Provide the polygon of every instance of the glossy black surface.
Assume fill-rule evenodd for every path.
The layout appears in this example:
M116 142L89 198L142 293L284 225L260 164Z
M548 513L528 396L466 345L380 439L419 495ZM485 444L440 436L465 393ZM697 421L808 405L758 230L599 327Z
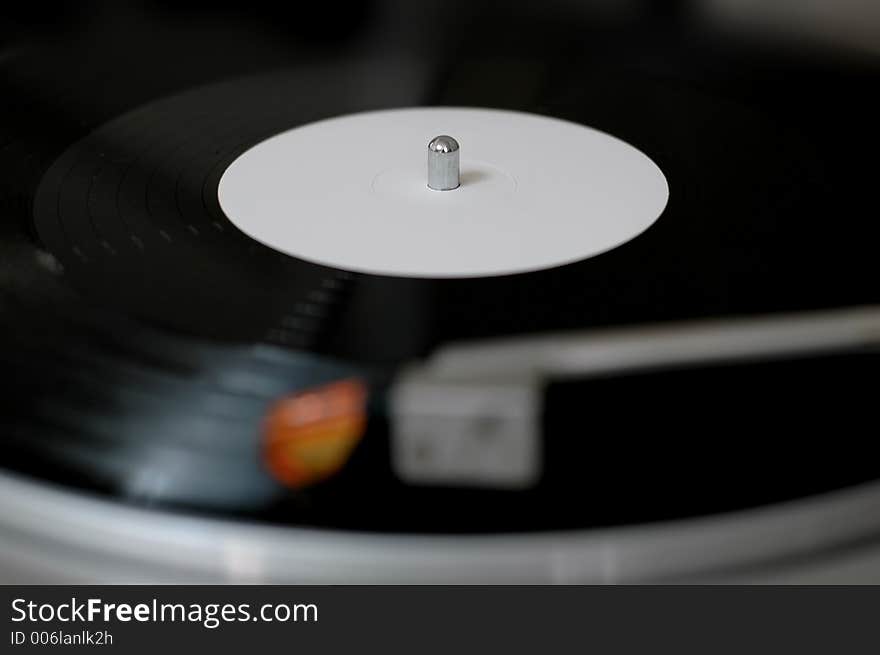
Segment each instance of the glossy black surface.
M547 393L545 479L529 493L405 488L390 473L382 391L398 365L453 339L877 303L878 299L876 193L880 67L869 59L700 38L671 17L647 11L610 26L591 13L537 12L514 3L502 17L480 2L443 14L458 37L438 44L424 27L439 18L404 9L405 29L377 3L359 3L339 27L321 10L295 19L258 4L249 11L202 11L153 3L145 9L107 8L46 25L33 15L11 16L0 65L0 336L0 428L5 466L139 502L244 514L285 522L375 530L478 531L580 527L699 514L812 493L875 477L875 469L859 450L871 405L866 383L878 366L873 354L769 367L746 366L555 385ZM628 140L655 160L670 180L670 203L660 220L640 238L594 259L533 274L464 280L420 280L367 276L319 267L274 252L239 233L217 207L216 188L224 167L245 149L273 133L325 117L380 107L446 104L520 109L582 122ZM282 393L354 373L365 375L377 392L370 431L344 474L308 492L287 492L269 479L258 461L259 423L267 405ZM827 445L820 449L803 446L818 424ZM583 412L583 398L601 398L599 417Z

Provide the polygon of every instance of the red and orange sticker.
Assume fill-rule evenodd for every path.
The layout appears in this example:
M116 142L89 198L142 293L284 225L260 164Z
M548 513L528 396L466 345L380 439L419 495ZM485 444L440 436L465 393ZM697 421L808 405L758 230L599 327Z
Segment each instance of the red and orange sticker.
M299 488L324 480L337 472L344 466L365 431L367 420L366 402L367 390L363 383L353 378L296 393L281 399L270 408L264 424L264 461L273 476L288 487Z

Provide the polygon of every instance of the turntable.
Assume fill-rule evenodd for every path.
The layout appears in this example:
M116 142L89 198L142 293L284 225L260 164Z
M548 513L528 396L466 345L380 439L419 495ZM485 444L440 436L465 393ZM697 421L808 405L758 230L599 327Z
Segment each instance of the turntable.
M877 580L880 570L875 550L880 494L871 440L880 336L873 154L879 145L876 59L760 47L732 39L696 40L653 13L615 32L585 7L576 17L515 4L503 19L477 3L469 17L406 14L427 41L422 49L393 33L388 23L352 12L352 26L312 40L282 19L291 40L275 40L269 23L218 16L197 28L178 10L112 8L43 40L41 26L22 30L1 57L5 102L0 140L0 311L2 318L0 575L9 581L534 582L756 579ZM825 562L804 574L801 558ZM534 41L506 38L529 31Z

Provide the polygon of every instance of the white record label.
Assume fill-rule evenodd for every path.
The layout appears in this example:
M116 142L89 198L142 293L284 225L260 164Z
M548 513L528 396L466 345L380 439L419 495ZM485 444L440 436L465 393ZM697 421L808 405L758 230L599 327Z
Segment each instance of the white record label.
M460 108L411 108L362 113L312 123L271 137L241 154L224 172L218 190L220 205L233 224L254 239L297 258L350 271L409 277L471 277L509 274L549 268L594 256L631 240L655 223L669 199L666 178L654 162L638 149L606 133L571 122L519 112ZM461 187L446 192L427 188L427 143L439 134L449 134L460 143Z

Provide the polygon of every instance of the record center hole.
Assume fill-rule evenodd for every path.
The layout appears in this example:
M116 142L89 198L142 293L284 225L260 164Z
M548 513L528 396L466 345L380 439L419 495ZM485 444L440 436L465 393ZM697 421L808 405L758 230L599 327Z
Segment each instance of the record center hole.
M483 198L498 197L514 192L517 187L515 178L490 163L478 161L462 161L459 182L458 193L437 193L425 184L423 167L410 164L389 168L377 174L371 182L372 191L386 197L405 198L421 203L426 202L434 203L439 198L445 198L449 201L462 196Z

